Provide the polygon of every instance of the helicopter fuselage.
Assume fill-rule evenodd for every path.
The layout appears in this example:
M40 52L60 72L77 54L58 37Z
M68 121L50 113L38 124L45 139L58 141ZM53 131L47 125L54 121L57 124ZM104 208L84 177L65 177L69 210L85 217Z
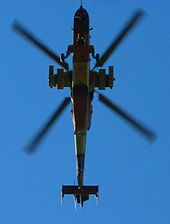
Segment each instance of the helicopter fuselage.
M73 44L70 48L73 53L73 61L72 84L72 91L73 113L74 132L75 140L75 150L77 161L77 169L78 185L82 186L83 184L84 163L85 157L86 139L86 135L87 131L90 127L91 120L92 106L91 104L92 100L92 93L90 93L90 79L89 75L90 67L89 63L90 61L90 55L89 34L89 17L87 12L84 8L80 7L76 12L74 18L74 37Z

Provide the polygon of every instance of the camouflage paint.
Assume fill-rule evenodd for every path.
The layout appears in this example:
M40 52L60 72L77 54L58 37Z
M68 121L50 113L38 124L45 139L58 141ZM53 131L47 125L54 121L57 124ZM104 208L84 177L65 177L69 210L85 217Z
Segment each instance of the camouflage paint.
M83 185L84 163L85 157L86 139L86 135L88 127L88 116L90 108L89 99L89 17L87 11L82 7L79 8L75 14L74 19L74 44L72 48L74 54L73 59L72 87L73 111L74 136L75 138L75 152L77 160L77 171L78 185Z

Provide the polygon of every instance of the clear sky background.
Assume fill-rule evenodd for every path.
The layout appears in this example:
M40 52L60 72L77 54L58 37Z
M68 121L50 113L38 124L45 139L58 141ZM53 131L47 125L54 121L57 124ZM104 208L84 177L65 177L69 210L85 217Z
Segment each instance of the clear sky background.
M22 149L64 98L69 95L69 88L62 91L48 88L48 65L55 65L55 63L11 30L11 24L16 18L24 24L53 50L59 54L66 51L67 45L72 43L72 34L73 16L80 4L78 0L61 1L53 0L1 0L0 7L0 69L1 73L0 88L1 113L0 120L0 146L1 150L0 163L0 224L22 223L26 224L83 223L147 224L170 224L170 99L170 16L169 12L170 4L169 0L131 1L84 0L84 6L89 11L91 25L94 29L91 33L91 43L95 45L97 53L102 53L136 9L143 8L147 14L137 27L125 40L106 64L105 68L114 64L116 80L115 87L102 92L149 126L158 133L158 138L154 144L150 144L103 105L99 103L96 96L94 100L94 110L91 129L88 133L85 170L85 183L91 185L100 184L100 201L97 207L95 198L91 197L82 210L74 211L74 202L72 196L66 196L62 207L60 203L61 185L66 184L73 184L76 178L73 130L70 106L64 113L61 118L41 145L38 152L32 156L26 155ZM71 57L68 61L71 66Z

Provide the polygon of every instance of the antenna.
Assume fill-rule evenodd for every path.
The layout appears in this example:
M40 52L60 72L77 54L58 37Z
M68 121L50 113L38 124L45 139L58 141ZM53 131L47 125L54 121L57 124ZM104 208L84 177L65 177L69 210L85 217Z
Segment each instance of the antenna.
M83 0L81 0L81 8L83 5Z

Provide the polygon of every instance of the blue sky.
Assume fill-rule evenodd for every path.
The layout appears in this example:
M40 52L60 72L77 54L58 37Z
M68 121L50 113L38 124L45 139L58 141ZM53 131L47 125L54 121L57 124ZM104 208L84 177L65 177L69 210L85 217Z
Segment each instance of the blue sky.
M126 3L124 1L84 0L84 4L89 13L91 25L94 29L91 33L91 42L95 47L97 52L102 53L134 11L139 8L143 8L147 14L137 27L125 40L105 65L105 69L114 64L116 80L115 87L111 90L105 90L104 94L154 129L159 137L155 143L151 145L109 110L99 103L96 96L94 100L94 110L91 130L88 134L85 174L85 183L93 185L100 184L100 199L99 206L96 206L95 198L91 197L83 210L74 211L73 197L65 197L63 206L60 205L60 193L62 184L73 184L75 179L75 163L73 129L70 108L67 109L49 135L44 141L36 154L30 157L22 151L24 146L55 109L65 96L69 95L69 89L61 91L48 88L48 66L55 63L36 49L11 30L11 24L16 18L24 24L43 41L58 54L65 52L67 45L72 43L72 29L74 11L79 7L79 1L34 0L1 0L0 15L0 59L1 74L0 89L1 112L0 121L1 125L0 188L0 223L6 224L13 223L39 223L43 224L52 223L85 223L152 224L169 223L170 217L170 107L169 99L170 95L170 63L170 28L169 1L137 1L133 0ZM71 67L71 57L68 61Z

